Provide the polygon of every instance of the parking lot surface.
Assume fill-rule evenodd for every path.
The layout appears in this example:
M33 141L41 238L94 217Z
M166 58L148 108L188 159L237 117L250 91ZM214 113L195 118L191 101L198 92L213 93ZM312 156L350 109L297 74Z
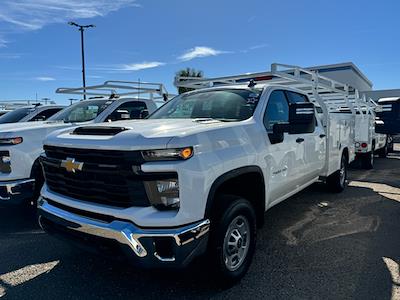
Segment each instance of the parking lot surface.
M7 299L104 299L115 298L156 299L182 298L243 299L274 299L322 299L400 299L400 152L385 159L376 159L375 169L368 171L355 168L350 171L349 187L341 194L330 194L322 184L315 184L301 193L278 205L266 213L266 224L258 233L257 251L252 265L246 277L237 285L224 291L214 284L205 270L196 264L189 269L181 272L140 270L123 263L114 261L75 249L43 233L37 226L34 218L29 212L8 208L0 208L0 297Z

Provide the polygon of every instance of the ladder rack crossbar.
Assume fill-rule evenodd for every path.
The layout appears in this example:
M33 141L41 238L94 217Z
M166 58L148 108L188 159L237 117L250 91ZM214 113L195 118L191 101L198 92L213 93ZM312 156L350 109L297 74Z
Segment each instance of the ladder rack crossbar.
M94 85L85 87L71 88L58 88L55 93L68 94L84 95L93 96L98 96L109 97L113 95L116 96L139 95L148 94L152 100L156 94L161 97L168 96L167 90L165 88L163 84L157 83L140 82L132 81L123 81L111 80L107 81L100 85Z

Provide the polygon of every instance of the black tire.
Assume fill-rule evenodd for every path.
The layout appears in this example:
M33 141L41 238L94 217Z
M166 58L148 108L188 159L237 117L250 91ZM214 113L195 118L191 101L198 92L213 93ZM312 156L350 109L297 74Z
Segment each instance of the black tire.
M33 193L33 195L30 200L29 198L29 203L28 203L32 208L36 209L38 199L45 180L41 166L35 163L33 169L31 173L31 178L35 179L35 185Z
M377 151L380 158L386 158L388 153L389 152L387 143L386 142L385 146Z
M393 153L394 151L394 147L393 142L390 142L388 148L388 153Z
M374 150L373 150L370 152L366 153L361 156L361 164L363 169L368 169L366 170L373 169L374 161Z
M347 184L347 174L348 162L346 156L342 153L340 169L334 173L327 177L326 183L331 191L337 193L342 192L345 188Z
M240 280L245 275L249 268L254 254L256 243L256 214L253 207L249 201L240 197L232 195L220 195L216 201L220 204L216 208L216 213L212 219L211 226L208 255L209 262L209 266L214 272L215 278L219 285L223 287L229 287ZM238 236L231 227L241 223L242 222L244 229L248 228L247 235L243 234ZM237 256L237 264L235 267L232 260L230 264L228 257L234 257L236 252ZM244 253L240 252L244 246L248 249ZM227 243L236 243L236 247ZM243 254L239 260L241 253ZM239 228L237 231L240 233Z

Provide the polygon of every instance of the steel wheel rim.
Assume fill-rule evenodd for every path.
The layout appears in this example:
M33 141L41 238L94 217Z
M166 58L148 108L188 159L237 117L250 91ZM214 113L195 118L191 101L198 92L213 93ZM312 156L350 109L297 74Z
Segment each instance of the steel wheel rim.
M248 221L246 217L240 215L233 219L229 226L225 235L223 247L223 258L225 265L229 271L234 271L240 268L243 264L247 255L250 245L250 226Z

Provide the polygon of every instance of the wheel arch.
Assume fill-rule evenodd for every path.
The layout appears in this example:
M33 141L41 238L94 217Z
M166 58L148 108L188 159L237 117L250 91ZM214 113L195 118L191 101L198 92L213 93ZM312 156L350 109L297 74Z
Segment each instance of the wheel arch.
M350 162L349 149L346 147L345 147L342 152L342 156L343 154L346 158L347 164L351 163ZM340 167L340 162L339 165Z
M216 179L212 185L208 194L205 212L205 217L210 219L213 215L213 209L218 203L216 200L218 194L233 194L244 198L250 202L254 207L257 217L257 225L261 226L264 220L265 206L265 182L263 173L260 167L256 166L245 166L230 171L223 174ZM244 184L246 188L240 187L239 182Z

